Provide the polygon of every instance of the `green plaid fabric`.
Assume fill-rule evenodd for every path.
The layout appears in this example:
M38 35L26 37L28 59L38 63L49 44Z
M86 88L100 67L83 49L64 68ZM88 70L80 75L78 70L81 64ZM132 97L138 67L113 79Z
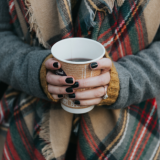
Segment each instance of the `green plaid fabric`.
M150 4L150 0L126 0L120 8L115 1L114 8L110 8L106 0L76 0L72 9L73 26L69 20L68 15L65 9L64 0L57 0L58 9L64 22L65 26L62 30L61 34L51 38L48 42L51 46L61 39L72 37L82 37L91 38L98 41L103 44L112 59L116 61L127 55L137 54L137 52L147 47L150 43L145 17L144 11ZM78 160L95 160L99 159L104 160L134 160L136 159L147 160L151 159L156 160L160 159L160 153L159 126L157 110L157 104L155 98L140 103L129 106L125 109L121 109L120 116L113 129L102 139L99 138L96 133L89 113L80 115L80 125L78 134L76 158ZM45 141L39 138L40 124L42 119L42 115L45 111L44 108L49 109L53 103L46 102L9 88L3 97L0 103L0 126L1 132L6 138L3 154L3 160L8 159L21 159L25 160L32 159L44 159L41 153L44 145L46 145ZM9 3L13 26L18 35L22 37L22 33L20 29L20 25L16 15L16 11L14 8L14 1L10 0ZM23 0L19 0L19 4L25 16L26 14L26 7ZM33 119L33 126L29 126L27 120L30 115ZM58 160L65 159L65 153L62 155L53 159ZM67 1L67 5L71 5L70 1ZM28 23L28 17L26 17L26 23Z

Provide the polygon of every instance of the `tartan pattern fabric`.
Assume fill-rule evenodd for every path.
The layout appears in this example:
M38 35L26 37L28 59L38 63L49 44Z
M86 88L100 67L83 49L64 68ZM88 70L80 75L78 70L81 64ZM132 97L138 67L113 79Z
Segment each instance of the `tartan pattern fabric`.
M48 42L51 46L58 40L70 37L84 37L91 38L100 42L106 49L113 60L115 61L127 55L135 54L149 45L147 28L145 24L144 11L150 0L141 0L143 1L133 0L125 1L123 5L120 8L115 1L115 3L113 10L109 15L109 7L105 8L107 4L102 0L98 1L94 0L76 0L77 3L73 5L76 9L72 8L73 16L78 9L78 13L75 22L73 25L65 11L65 5L63 0L58 0L57 2L59 11L66 26L62 30L61 35L57 35L49 40ZM115 126L109 134L102 140L99 139L94 130L90 117L88 113L81 115L78 135L77 152L77 160L95 160L93 159L109 160L148 159L158 160L160 156L159 124L157 112L157 104L155 98L136 104L135 104L121 110L120 116ZM51 104L47 102L34 98L9 88L3 97L0 103L0 133L6 137L3 153L3 160L8 159L44 159L41 153L41 150L45 144L44 140L40 139L39 136L40 125L44 108L49 108ZM9 3L10 12L14 29L21 27L17 18L16 11L14 7L14 1L10 0ZM34 113L34 126L28 126L26 121L27 117L32 115ZM24 1L22 0L18 1L23 14L26 15L26 11L24 7ZM22 37L22 33L20 29L15 30L20 37ZM60 156L53 159L59 160L64 159L65 155ZM104 11L96 11L97 8ZM28 17L26 17L26 22L28 22Z
M6 144L5 142L3 153L4 151L3 158L1 159L5 160L7 159L26 160L33 159L44 160L44 158L42 154L41 153L42 141L39 137L40 126L41 118L42 111L43 111L45 106L49 106L46 104L49 102L42 102L42 100L39 104L39 99L29 96L20 92L18 92L10 87L6 92L3 97L0 104L0 133L4 136L6 136ZM26 118L27 119L28 118L32 120L34 115L34 119L32 127L32 133L31 131L31 127L27 126ZM38 111L36 108L38 107ZM36 109L38 112L37 114ZM16 95L17 99L15 97Z
M94 27L92 30L91 38L100 42L106 49L113 60L116 61L124 56L129 55L135 54L139 51L145 48L148 44L148 38L143 11L148 3L149 2L148 0L144 0L143 3L140 1L134 0L130 0L132 1L125 1L123 5L119 7L115 5L112 14L108 14L105 17L105 13L97 11L97 14ZM88 13L83 12L87 11L87 5L85 8L85 4L81 3L81 8L79 12L77 28L78 28L77 34L78 38L79 36L88 37L89 33L88 31L91 26L88 26L85 21ZM85 9L83 11L82 8L84 8Z
M15 5L14 0L8 0L9 8L9 12L11 16L11 20L10 23L12 24L13 28L13 29L18 36L22 39L24 38L24 37L21 26L19 21L15 7Z
M130 106L126 109L122 109L118 120L114 128L102 141L98 138L93 129L89 114L81 115L80 120L81 118L80 126L78 134L77 153L77 160L89 159L114 160L121 159L119 160L138 159L149 159L158 160L158 156L160 156L159 135L158 129L159 123L158 124L157 105L155 99L151 99L146 102L143 102L138 105L134 105ZM25 94L17 91L11 88L9 88L6 92L1 101L0 106L0 134L6 136L6 141L4 146L3 155L3 160L10 159L24 159L24 160L34 159L45 160L41 153L41 150L45 142L41 139L39 137L40 126L43 112L51 107L52 104L46 101L43 101ZM27 120L33 118L33 125L29 127ZM60 156L55 159L64 159L64 155Z
M21 0L17 0L17 3L19 7L21 10L23 16L25 19L27 29L28 27L28 31L27 35L24 35L22 29L20 22L18 18L18 16L15 5L15 0L7 0L9 7L9 12L11 16L10 24L12 24L12 28L15 34L20 38L26 43L27 43L33 46L40 46L40 45L37 38L35 34L35 31L30 32L29 27L30 29L29 20L29 15L27 11L27 7L25 3L25 1Z
M77 152L77 160L86 159L90 159L94 160L98 159L113 160L121 159L119 160L138 159L157 159L159 152L160 148L159 143L159 134L157 131L158 125L157 106L156 101L153 99L147 102L147 104L144 102L138 105L133 105L121 111L121 115L115 127L109 135L107 135L103 141L100 141L93 131L92 124L87 114L86 115L82 115L81 119L81 125L79 134L79 138ZM153 141L158 141L156 146L149 147ZM125 148L121 148L121 146L125 146Z

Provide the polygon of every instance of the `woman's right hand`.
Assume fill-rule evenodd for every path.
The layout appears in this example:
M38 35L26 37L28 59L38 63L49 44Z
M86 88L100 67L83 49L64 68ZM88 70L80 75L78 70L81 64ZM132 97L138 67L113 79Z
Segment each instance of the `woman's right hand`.
M73 88L77 87L72 85L76 84L75 83L75 79L73 77L69 76L60 76L53 73L55 72L52 72L61 68L61 64L55 60L53 59L55 58L51 58L49 59L45 62L45 65L48 71L47 72L46 78L48 85L48 90L51 94L54 99L59 99L63 98L65 94L70 94L75 93L75 90Z

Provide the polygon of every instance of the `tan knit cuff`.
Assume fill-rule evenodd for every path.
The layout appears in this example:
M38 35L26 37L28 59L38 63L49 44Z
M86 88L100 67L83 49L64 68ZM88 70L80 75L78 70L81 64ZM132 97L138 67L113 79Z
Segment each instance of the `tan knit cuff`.
M104 100L103 99L99 105L98 103L98 106L105 105L110 105L116 102L117 99L119 94L120 87L118 73L116 70L116 69L113 63L112 62L112 67L110 73L111 79L108 86L107 90L108 98ZM109 53L106 53L106 57L111 59L108 54Z
M50 58L54 58L53 57L50 53L50 55L46 57L46 58L42 64L40 71L40 79L41 85L43 89L43 90L49 99L53 101L53 102L57 102L60 100L55 100L52 96L48 91L48 87L46 79L47 70L45 66L45 62Z
M99 105L98 103L98 106L105 105L110 105L116 102L116 101L118 97L120 88L119 83L119 79L118 74L115 67L113 63L112 62L112 67L110 73L111 79L107 89L108 98L104 100L103 99ZM54 56L50 55L47 57L46 58L42 64L40 71L40 77L41 85L44 91L48 98L54 102L58 102L60 100L55 100L52 96L48 91L48 87L46 79L46 76L47 70L45 66L45 63L48 59L53 57ZM107 53L106 52L106 57L109 58L110 58Z

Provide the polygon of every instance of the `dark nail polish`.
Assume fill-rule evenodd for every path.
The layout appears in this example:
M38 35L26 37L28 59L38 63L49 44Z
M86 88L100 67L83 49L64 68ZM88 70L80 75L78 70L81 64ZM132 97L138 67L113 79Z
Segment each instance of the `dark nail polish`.
M71 88L66 88L66 92L71 93L69 92L73 92L73 89Z
M69 98L75 98L75 96L76 98L75 93L71 94L69 94Z
M99 66L98 65L97 62L93 62L92 64L91 62L91 68L95 68Z
M75 102L74 100L74 104L80 105L80 101L76 100Z
M58 68L58 62L54 62L56 63L53 63L53 67Z
M79 87L79 83L77 82L76 82L70 87L75 88Z
M59 98L62 98L64 96L62 95L58 95Z
M73 83L73 78L66 78L65 82L66 80L66 83Z

